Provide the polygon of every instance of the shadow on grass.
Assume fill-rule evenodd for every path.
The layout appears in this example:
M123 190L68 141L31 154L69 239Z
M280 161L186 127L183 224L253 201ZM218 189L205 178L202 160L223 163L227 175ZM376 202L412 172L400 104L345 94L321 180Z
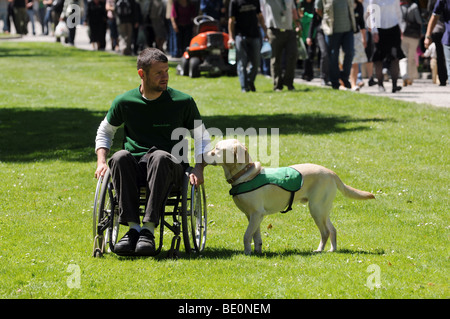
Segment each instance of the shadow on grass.
M55 54L53 50L46 50L48 51L40 50L36 50L32 48L28 48L23 46L24 45L18 44L20 45L10 46L0 46L0 58L17 57L44 57L55 56Z
M205 259L205 258L210 259L229 259L235 256L244 255L244 250L235 250L223 248L207 248L199 255L192 255L198 258ZM294 255L297 256L310 256L316 254L311 251L305 251L293 249L289 249L277 252L272 251L266 252L263 251L261 254L257 254L253 253L248 257L261 258L276 258L285 256L285 257Z
M385 253L384 249L378 248L372 251L366 251L358 249L359 250L345 249L341 249L336 251L335 253L341 254L345 254L358 255L358 254L363 255L381 255L385 254Z
M244 254L243 250L236 250L224 248L204 248L206 249L199 254L197 253L186 254L182 249L179 254L178 259L209 259L213 260L226 259L231 259L235 256L245 255ZM261 258L275 258L294 255L301 256L310 256L315 254L314 252L310 251L288 250L277 252L264 252L261 254L253 254L248 257ZM156 260L161 261L169 259L168 251L163 250L159 255L152 257L131 257L115 256L119 259L123 260L127 259L144 258L152 258Z
M285 249L287 250L262 252L261 254L254 254L252 253L251 257L262 258L275 258L293 256L300 256L304 257L313 256L324 254L327 254L327 252L318 253L311 250ZM237 255L244 255L243 250L235 250L223 248L206 248L200 255L194 254L190 257L206 259L229 259ZM384 250L378 250L371 252L367 251L355 250L343 249L329 254L345 254L356 255L360 254L369 255L380 255L384 254Z
M58 159L72 161L86 162L95 160L94 150L96 130L106 114L101 112L95 112L83 109L71 108L6 108L0 109L0 161L7 162L28 162Z
M0 108L0 161L7 162L28 162L57 159L71 161L87 162L95 159L94 151L96 131L106 112L99 112L78 108L60 108L52 107L30 108L22 107L18 108ZM259 128L267 128L270 135L270 128L279 128L279 134L320 134L343 133L370 129L371 122L386 121L385 119L373 118L354 118L350 116L327 115L318 113L310 114L291 114L287 113L267 115L263 114L245 115L229 115L206 116L202 118L207 128L217 128L227 135L226 128L242 129L255 128L258 132ZM121 128L115 138L115 147L123 140L123 129Z
M386 119L374 118L354 118L350 116L341 116L337 115L316 113L308 114L301 114L283 113L281 114L274 114L230 115L204 116L203 120L207 128L218 128L225 134L227 128L242 128L246 130L249 128L254 128L258 131L259 128L267 128L270 135L270 128L279 128L279 134L306 134L315 135L337 133L343 133L370 129L370 122L375 122L386 121Z
M355 255L382 255L385 253L383 249L378 249L374 251L367 251L346 249L338 250L332 253L327 253L326 251L319 253L309 250L288 249L276 252L272 251L268 252L263 252L260 254L253 254L248 258L256 258L267 259L294 256L308 257L309 256L317 256L330 254ZM223 248L204 248L206 249L199 254L195 253L187 254L181 249L178 258L182 260L191 259L208 259L212 260L231 259L236 256L243 256L244 254L243 250L239 250ZM153 258L154 260L161 261L169 259L168 255L168 251L163 250L159 255L152 257L126 257L113 255L120 260L124 260L146 258Z
M53 57L58 58L72 58L76 56L78 58L109 58L118 57L122 58L122 56L104 51L94 51L84 50L74 47L63 46L59 43L31 42L13 42L3 41L0 47L0 58L7 58L11 57L18 58L40 58L42 57L49 58ZM124 55L123 59L128 59L130 58Z

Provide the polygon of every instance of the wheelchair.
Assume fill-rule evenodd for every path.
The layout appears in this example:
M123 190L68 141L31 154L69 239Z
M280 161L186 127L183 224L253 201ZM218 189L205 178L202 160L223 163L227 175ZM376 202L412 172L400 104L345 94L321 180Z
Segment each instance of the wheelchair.
M203 184L197 187L191 185L189 178L192 167L188 167L183 176L182 186L178 189L170 188L164 204L164 208L159 225L160 231L159 240L155 229L155 256L161 252L164 242L165 227L173 233L173 236L168 254L168 258L178 258L180 249L181 239L182 237L186 254L198 253L204 250L206 242L207 224L207 209L205 188ZM95 195L93 209L93 233L94 241L92 257L101 257L106 253L114 252L114 247L118 240L120 234L118 197L113 185L110 170L108 169L104 176L98 179ZM141 187L139 200L140 204L140 216L144 215L148 192L146 187Z

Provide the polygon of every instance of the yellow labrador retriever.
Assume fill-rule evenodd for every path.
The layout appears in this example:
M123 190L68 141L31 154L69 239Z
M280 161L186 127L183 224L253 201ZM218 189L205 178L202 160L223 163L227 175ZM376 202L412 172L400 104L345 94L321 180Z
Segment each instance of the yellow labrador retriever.
M356 189L344 184L334 172L324 167L313 164L297 164L284 169L281 180L288 175L299 175L300 180L296 188L288 190L283 186L277 186L270 182L264 185L257 185L255 190L245 189L240 193L233 193L233 199L238 208L248 217L249 224L244 236L244 248L245 254L251 254L251 241L253 237L255 252L260 253L262 249L262 241L260 231L260 224L265 216L281 211L288 207L286 211L291 209L292 202L298 201L309 204L310 213L319 229L321 236L321 240L316 252L322 252L328 238L331 237L331 251L336 251L336 231L329 218L330 213L337 188L344 196L356 199L375 199L374 194ZM265 174L270 168L264 169L259 162L253 162L245 147L237 139L219 141L213 150L207 153L205 158L208 164L222 166L227 180L234 188L243 186L244 187Z

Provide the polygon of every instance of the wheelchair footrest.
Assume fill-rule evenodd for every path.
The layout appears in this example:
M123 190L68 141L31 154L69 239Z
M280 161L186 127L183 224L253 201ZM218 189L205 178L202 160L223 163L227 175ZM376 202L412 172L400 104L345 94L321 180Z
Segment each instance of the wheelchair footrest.
M171 247L168 253L168 258L175 259L177 259L179 256L179 251L181 242L181 238L179 235L175 235L172 240Z
M96 235L94 239L93 250L93 252L92 256L95 257L102 257L104 252L104 240L102 235ZM99 246L99 242L103 243L102 244L102 247Z

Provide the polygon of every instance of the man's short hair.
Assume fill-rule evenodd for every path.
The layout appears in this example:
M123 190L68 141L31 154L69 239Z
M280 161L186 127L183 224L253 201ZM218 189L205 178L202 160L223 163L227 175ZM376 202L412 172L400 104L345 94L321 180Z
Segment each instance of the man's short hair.
M137 70L142 69L147 73L149 70L152 64L156 62L160 62L167 63L168 59L166 55L160 50L156 48L145 48L139 55L137 59Z

